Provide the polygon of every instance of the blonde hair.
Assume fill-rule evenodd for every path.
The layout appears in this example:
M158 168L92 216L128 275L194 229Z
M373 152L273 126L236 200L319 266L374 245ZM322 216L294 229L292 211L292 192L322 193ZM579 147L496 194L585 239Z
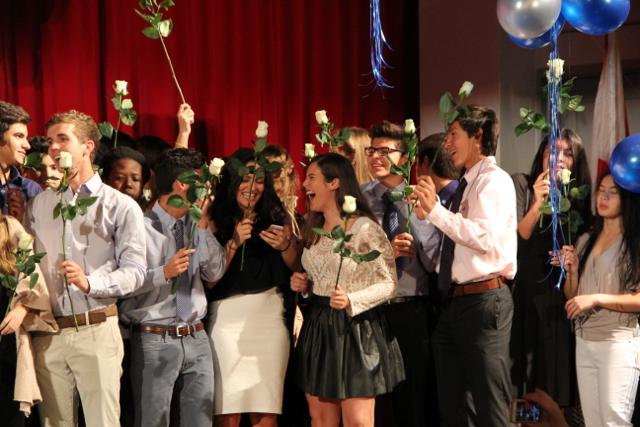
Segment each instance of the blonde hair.
M360 185L373 180L373 177L369 171L367 155L365 151L371 144L371 139L368 132L364 129L359 127L350 127L350 136L347 142L354 152L353 165L357 179Z
M84 143L90 140L94 142L94 149L91 154L91 160L94 160L101 138L99 130L96 123L92 117L86 114L76 110L68 110L70 111L55 114L45 123L45 130L48 130L52 126L61 123L72 124L74 125L73 132L80 142Z
M270 145L265 149L264 154L267 160L279 162L282 166L277 175L274 175L273 182L274 189L290 218L292 227L292 232L296 237L300 238L300 228L296 218L296 212L300 182L295 170L294 164L289 154L285 148L274 145Z
M14 252L16 248L15 242L11 240L11 235L9 229L8 218L1 213L0 214L0 272L4 274L8 274L12 275L16 273L15 268L16 261Z

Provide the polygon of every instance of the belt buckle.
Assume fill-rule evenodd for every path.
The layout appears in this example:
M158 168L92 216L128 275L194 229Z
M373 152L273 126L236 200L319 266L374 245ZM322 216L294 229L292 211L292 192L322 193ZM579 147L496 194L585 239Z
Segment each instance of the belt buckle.
M179 337L186 336L180 333L180 328L184 326L182 325L176 325L175 328L175 336L177 337Z

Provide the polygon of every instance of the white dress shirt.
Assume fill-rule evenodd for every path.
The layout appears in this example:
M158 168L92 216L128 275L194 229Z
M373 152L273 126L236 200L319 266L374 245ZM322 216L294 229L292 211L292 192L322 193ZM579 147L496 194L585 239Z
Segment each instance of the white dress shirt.
M459 212L454 214L438 203L428 215L429 220L455 242L455 247L452 274L452 281L460 284L484 280L499 276L509 279L514 278L517 267L517 225L515 189L511 177L496 164L495 157L488 156L471 167L464 175L467 185L463 194Z

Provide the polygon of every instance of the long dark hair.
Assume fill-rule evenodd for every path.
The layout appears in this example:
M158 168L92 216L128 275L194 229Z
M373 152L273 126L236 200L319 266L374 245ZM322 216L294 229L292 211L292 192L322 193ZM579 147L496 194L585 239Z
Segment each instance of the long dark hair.
M226 163L221 172L222 178L216 189L215 198L208 211L209 218L214 222L216 229L216 236L222 245L232 238L236 223L243 218L244 210L237 204L236 194L243 179L230 161ZM271 173L264 173L264 190L254 209L257 217L253 228L258 232L266 229L272 224L283 225L286 215L284 208L274 189ZM244 165L254 160L254 151L247 148L240 148L230 157L238 159Z
M618 257L619 275L619 280L623 290L628 291L636 290L640 285L640 239L637 238L640 234L640 194L630 192L622 188L614 181L614 183L619 193L620 201L620 209L622 232L622 243L620 256ZM579 275L583 272L588 258L598 237L603 230L604 220L600 215L596 215L594 219L594 225L588 240L580 256ZM598 180L596 191L605 177L611 174L606 174Z
M571 177L574 182L571 187L579 187L586 184L591 189L591 177L586 152L581 138L574 130L567 128L563 128L560 132L558 139L565 140L571 148L573 156L573 163L571 171ZM528 179L528 184L531 194L533 194L533 186L537 178L543 171L544 152L548 145L549 137L545 136L539 146L533 161ZM578 229L576 233L578 236L588 230L591 226L593 222L593 214L591 210L591 190L584 199L580 201L572 201L584 222Z
M339 209L340 209L344 202L344 196L349 195L356 198L357 209L353 216L365 216L376 222L375 216L373 213L360 189L352 164L348 159L336 153L324 153L313 158L310 164L317 164L321 171L327 183L337 178L341 184L335 193L335 201ZM303 232L303 238L306 248L318 242L319 236L311 229L324 226L324 218L323 213L308 211Z

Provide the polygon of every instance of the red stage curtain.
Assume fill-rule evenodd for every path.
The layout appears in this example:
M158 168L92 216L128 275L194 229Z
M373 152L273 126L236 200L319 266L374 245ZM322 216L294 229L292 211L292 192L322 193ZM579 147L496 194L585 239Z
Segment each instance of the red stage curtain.
M407 117L417 118L418 105L417 38L417 1L382 1L383 28L393 49L385 54L394 68L386 71L386 77L396 88L382 92L370 86L369 39L369 1L365 0L178 0L168 15L174 19L174 31L166 41L185 96L195 111L197 119L190 144L210 155L227 155L251 141L258 119L269 122L269 141L289 148L297 160L302 156L302 143L311 141L316 130L313 111L325 108L337 126L359 125L365 127L384 118L399 121ZM172 81L159 41L146 38L140 31L146 24L133 12L137 0L0 0L0 98L23 106L33 116L30 135L43 134L43 123L55 112L73 108L89 113L98 121L109 120L115 124L116 116L110 101L114 79L127 80L139 118L133 129L124 126L122 130L135 136L155 134L169 141L174 141L177 126L175 116L180 100Z

